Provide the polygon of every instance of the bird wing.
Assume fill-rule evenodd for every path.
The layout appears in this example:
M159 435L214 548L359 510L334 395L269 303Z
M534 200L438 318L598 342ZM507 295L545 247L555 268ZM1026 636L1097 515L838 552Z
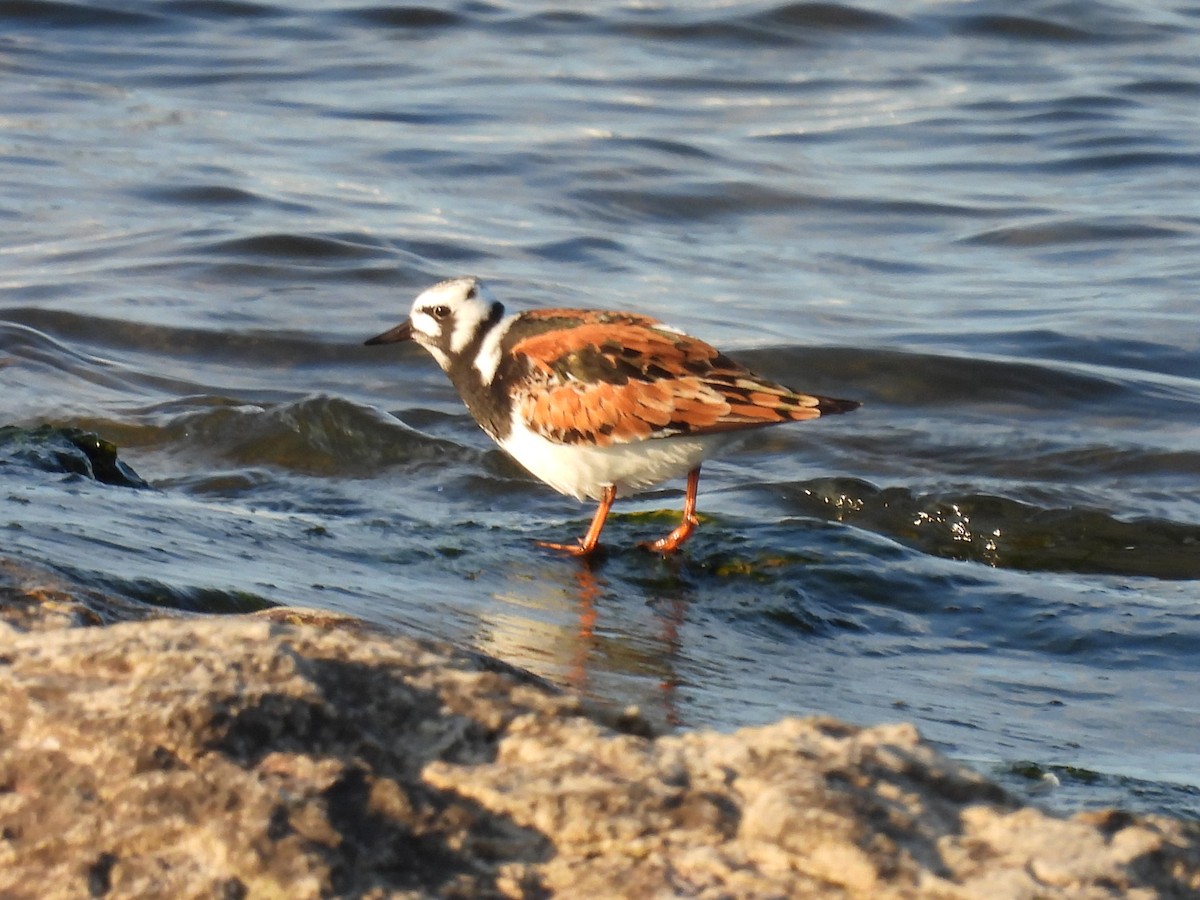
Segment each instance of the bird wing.
M517 339L508 352L518 374L514 408L530 429L557 443L592 443L602 446L682 435L699 435L815 418L825 414L848 411L859 404L795 392L754 374L704 342L678 332L649 317L630 314L573 310L547 310L523 314L521 331L533 332Z

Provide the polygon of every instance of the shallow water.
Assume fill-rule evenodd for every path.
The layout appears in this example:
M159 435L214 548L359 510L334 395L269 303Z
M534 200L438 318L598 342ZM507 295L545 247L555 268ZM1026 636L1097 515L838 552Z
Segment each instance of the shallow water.
M1063 785L1037 798L1060 809L1107 804L1200 815L1200 330L1197 326L1200 8L1160 4L990 3L591 5L471 3L434 7L179 1L157 4L0 2L0 253L0 424L82 426L113 442L151 489L104 485L8 459L0 468L4 553L51 565L91 585L158 604L223 612L282 602L325 607L470 644L615 704L636 703L659 722L724 728L821 711L862 723L908 718L954 755L998 772L1015 789L1043 787L1028 772L1054 771ZM865 401L852 415L755 434L743 450L704 467L701 530L682 557L663 561L631 546L671 529L681 501L678 484L621 504L606 533L611 552L591 568L532 546L582 532L592 510L544 489L488 444L431 360L415 348L362 348L361 341L400 320L413 294L434 280L465 271L485 276L511 308L577 304L642 310L711 340L763 373L805 389Z

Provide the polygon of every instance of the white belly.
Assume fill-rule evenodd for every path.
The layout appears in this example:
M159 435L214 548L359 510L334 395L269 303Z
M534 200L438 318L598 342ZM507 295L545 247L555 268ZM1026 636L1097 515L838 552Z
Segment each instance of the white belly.
M532 474L560 492L581 499L599 500L609 485L616 485L618 496L627 496L667 480L684 476L706 459L744 436L733 433L653 439L601 447L585 444L563 444L552 442L514 421L511 432L499 445Z

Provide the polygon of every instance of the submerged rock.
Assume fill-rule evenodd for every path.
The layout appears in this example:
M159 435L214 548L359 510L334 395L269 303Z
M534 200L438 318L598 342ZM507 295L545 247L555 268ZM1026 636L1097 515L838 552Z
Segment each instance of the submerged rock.
M0 627L5 624L18 631L41 631L69 627L94 626L139 619L158 618L174 614L170 610L116 597L68 583L47 572L0 557Z
M10 426L0 426L0 464L15 463L43 471L77 475L114 485L141 488L149 486L135 471L120 459L115 445L93 433L77 428L45 425L29 428Z
M936 753L909 725L857 728L827 719L789 720L728 735L708 732L652 737L613 727L571 698L483 657L318 617L273 609L269 617L181 618L22 633L0 622L0 896L7 897L761 897L947 898L1196 896L1200 889L1200 826L1156 817L1097 812L1062 819L1021 805L986 779Z

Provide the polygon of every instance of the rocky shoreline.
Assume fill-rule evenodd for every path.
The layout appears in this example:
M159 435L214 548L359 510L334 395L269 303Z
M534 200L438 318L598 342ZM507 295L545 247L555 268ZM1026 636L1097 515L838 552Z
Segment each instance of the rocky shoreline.
M741 732L655 735L638 715L604 713L487 657L370 628L353 620L286 608L248 616L181 616L82 591L10 561L0 564L0 898L137 897L630 897L1079 898L1200 897L1200 824L1109 810L1059 817L1022 804L987 779L937 753L907 724L860 729L831 719L791 719Z

